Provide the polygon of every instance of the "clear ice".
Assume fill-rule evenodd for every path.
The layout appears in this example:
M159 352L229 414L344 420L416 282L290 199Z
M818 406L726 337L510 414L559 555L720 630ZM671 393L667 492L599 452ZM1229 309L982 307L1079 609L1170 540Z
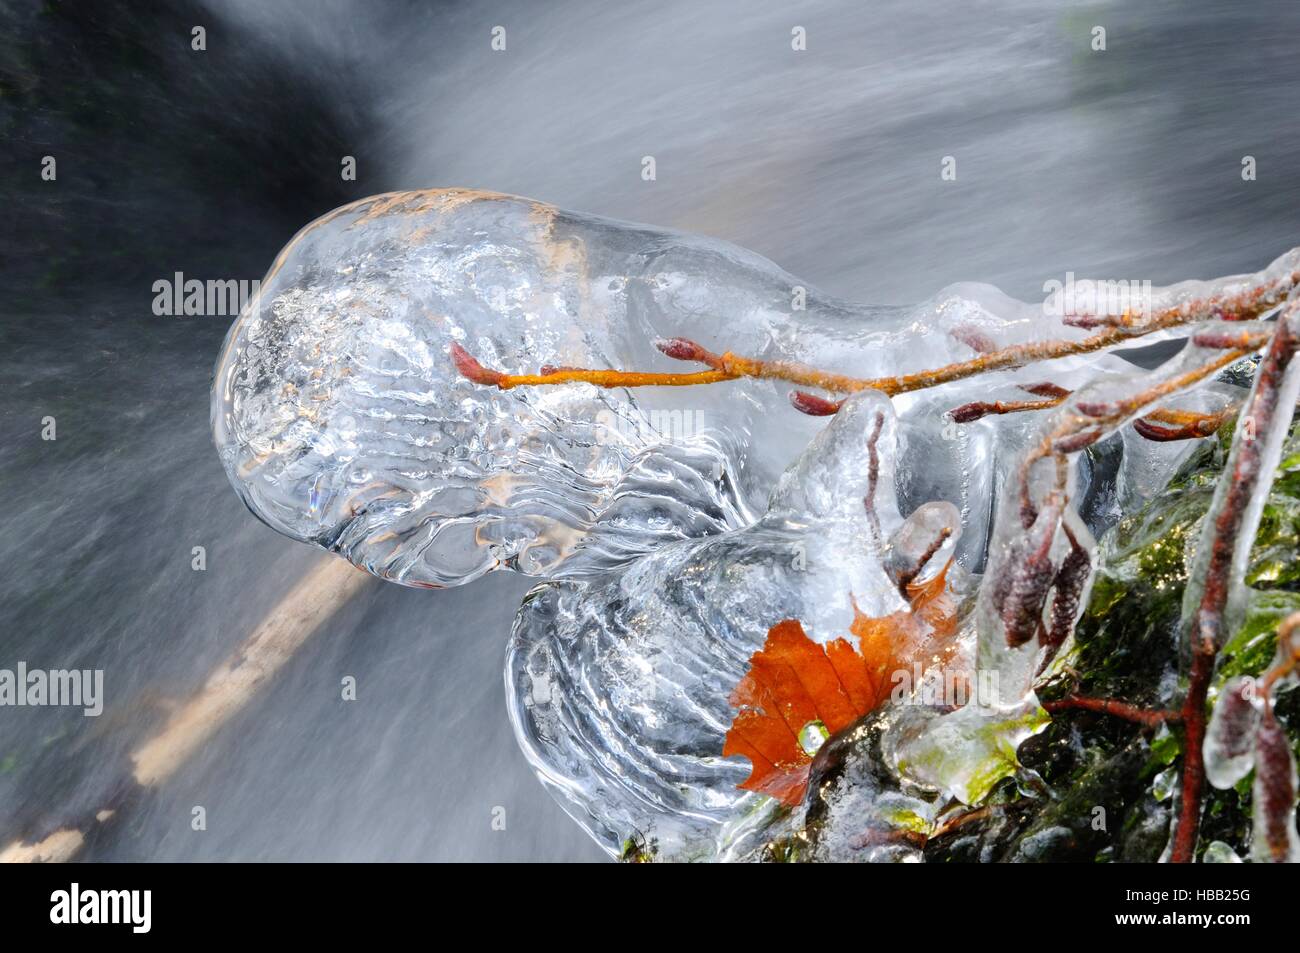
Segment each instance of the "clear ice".
M714 239L598 218L511 196L456 189L378 195L339 209L306 226L284 250L228 336L216 369L211 413L215 441L233 485L256 516L286 535L327 549L380 577L411 586L456 586L501 568L540 578L514 623L506 664L507 702L522 749L564 808L614 856L633 838L652 838L664 858L741 859L801 817L738 787L749 763L719 754L734 712L727 699L773 623L795 617L818 642L846 634L854 601L869 616L903 610L898 576L945 528L951 532L927 573L953 558L947 584L960 602L963 664L998 673L998 693L949 713L902 703L877 714L857 742L875 758L853 790L818 807L828 817L852 814L927 828L947 796L973 804L996 779L1016 772L1015 747L1047 722L1032 690L1045 658L1037 640L1009 648L1001 595L978 579L1040 549L1054 565L1160 490L1191 449L1188 442L1153 443L1111 426L1093 453L1072 457L1066 502L1055 501L1042 473L1019 466L1045 431L1091 397L1146 387L1206 358L1195 346L1151 373L1110 352L1000 370L890 399L874 390L857 393L827 422L792 410L788 384L747 378L703 387L602 390L586 384L496 390L461 378L448 354L454 342L494 369L535 373L542 365L665 370L654 341L675 336L770 361L794 361L861 378L905 374L971 359L984 341L1000 347L1088 333L985 285L955 284L915 307L869 307L832 299L757 255ZM1055 413L993 416L958 426L947 413L967 401L1026 397L1019 388L1046 380L1077 392ZM1300 261L1293 252L1260 274L1154 289L1152 308L1177 306L1208 295L1274 280ZM1215 411L1242 397L1241 381L1226 372L1174 400L1179 409ZM1026 531L1015 512L1022 489L1037 501L1040 519ZM856 851L847 829L817 847L828 858ZM876 859L915 859L915 852L890 848ZM1143 344L1187 334L1186 327L1143 338Z
M653 832L666 855L693 858L729 854L745 843L746 826L736 821L761 809L766 797L737 789L748 772L744 761L719 757L734 712L727 699L776 620L796 618L817 642L848 633L856 607L874 618L907 608L889 567L891 552L920 538L937 539L943 517L957 514L952 505L918 509L908 521L901 518L893 492L896 424L888 399L873 390L852 397L779 482L765 514L750 526L703 539L666 545L629 566L592 580L544 584L530 593L516 621L507 658L507 696L518 739L543 780L601 843L614 851L631 831ZM868 439L872 437L880 459L874 489ZM947 585L963 589L959 569Z

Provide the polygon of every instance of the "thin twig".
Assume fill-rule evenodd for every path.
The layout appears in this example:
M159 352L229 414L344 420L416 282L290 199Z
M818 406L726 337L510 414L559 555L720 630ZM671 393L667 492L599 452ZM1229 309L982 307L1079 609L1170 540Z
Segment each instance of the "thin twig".
M1183 718L1179 711L1150 709L1113 699L1072 695L1058 700L1042 702L1042 707L1050 713L1072 710L1083 710L1109 715L1150 727L1166 723L1177 723Z
M925 389L988 372L1023 366L1032 363L1104 350L1150 334L1212 318L1235 321L1253 319L1277 306L1295 285L1300 274L1293 273L1277 281L1234 295L1217 296L1161 310L1144 321L1130 321L1078 340L1057 339L1023 343L981 353L973 359L952 363L933 370L878 378L861 378L830 372L794 362L761 360L728 352L719 355L688 339L677 338L656 342L656 346L668 357L706 364L711 370L687 374L571 368L545 368L552 373L514 375L487 368L455 342L451 346L451 354L460 374L478 383L507 390L515 387L583 382L606 388L653 386L689 386L745 378L780 380L802 386L846 394L872 388L890 396ZM975 339L972 346L986 346L986 341Z
M1272 689L1276 682L1290 674L1300 663L1300 640L1292 641L1292 636L1300 627L1300 610L1286 617L1276 630L1277 647L1282 659L1264 674L1259 681L1258 688L1260 696L1266 699L1270 698Z
M1235 579L1233 565L1237 541L1243 531L1249 503L1269 475L1263 472L1262 459L1264 439L1240 439L1235 440L1230 470L1222 474L1222 499L1209 531L1202 595L1191 625L1190 637L1192 661L1182 713L1186 734L1180 811L1170 860L1174 862L1192 862L1197 840L1205 779L1203 743L1205 738L1207 697L1224 633L1224 615ZM1287 313L1278 318L1272 339L1259 366L1255 388L1241 411L1241 419L1251 418L1261 435L1270 432L1280 411L1290 420L1294 407L1280 408L1279 397L1285 373L1295 353L1298 344L1291 327L1292 314Z

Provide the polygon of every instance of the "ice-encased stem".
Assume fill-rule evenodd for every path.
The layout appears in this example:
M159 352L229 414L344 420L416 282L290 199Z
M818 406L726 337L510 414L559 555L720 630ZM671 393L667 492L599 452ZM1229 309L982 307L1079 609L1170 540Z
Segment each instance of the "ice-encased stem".
M1299 341L1296 328L1300 313L1293 302L1280 317L1257 372L1255 383L1240 413L1229 456L1204 523L1194 565L1184 596L1180 636L1188 685L1182 708L1186 737L1180 807L1170 854L1171 862L1190 862L1194 855L1205 780L1204 753L1207 696L1221 645L1238 622L1243 605L1245 568L1293 413L1300 381L1297 365L1292 361Z
M1042 647L1059 648L1086 598L1086 575L1091 576L1091 561L1081 567L1080 549L1091 555L1092 542L1071 503L1072 457L1120 428L1153 404L1188 390L1249 353L1241 348L1221 349L1208 341L1222 332L1238 330L1222 322L1210 322L1196 329L1184 351L1154 370L1131 377L1127 384L1107 383L1087 386L1065 400L1044 429L1043 435L1017 470L1001 505L990 549L991 561L980 596L980 662L998 671L1005 701L1027 698L1043 661L1039 656ZM1050 629L1042 627L1042 610L1053 591L1070 595Z
M982 799L1000 779L1016 770L1015 751L1023 741L1047 725L1050 716L1038 703L1033 688L1044 665L1069 637L1086 601L1093 571L1094 540L1073 506L1074 458L1087 447L1112 434L1153 405L1210 379L1214 372L1242 358L1246 352L1198 337L1241 332L1225 322L1209 322L1196 328L1183 351L1153 371L1086 386L1070 396L1046 424L1040 438L1013 473L1001 501L990 548L990 564L980 588L976 609L977 644L976 669L994 683L996 698L977 700L953 712L902 725L892 748L896 770L916 781L936 787L969 805ZM1050 622L1044 618L1050 603Z
M1082 339L1045 339L981 351L973 358L925 371L887 377L861 378L827 371L797 362L762 360L729 352L717 354L686 338L676 338L655 342L662 352L673 359L705 364L711 370L687 374L566 367L546 367L536 374L508 374L486 367L457 344L451 354L460 373L474 382L507 390L515 387L584 382L605 388L656 386L687 386L747 378L777 380L844 394L870 389L892 396L921 390L995 371L1020 367L1028 364L1112 349L1146 336L1207 321L1245 322L1274 310L1298 284L1300 271L1278 267L1281 259L1266 270L1202 298L1170 304L1144 315L1098 316L1095 322L1074 321L1071 326L1102 329ZM839 404L796 391L791 397L797 409L817 415L835 412Z

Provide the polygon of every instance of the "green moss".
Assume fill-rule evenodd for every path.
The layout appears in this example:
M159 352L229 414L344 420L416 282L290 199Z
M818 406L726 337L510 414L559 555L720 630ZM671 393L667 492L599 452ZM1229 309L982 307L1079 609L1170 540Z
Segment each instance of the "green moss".
M1074 650L1054 682L1039 693L1046 700L1073 692L1164 708L1178 696L1178 635L1184 589L1201 528L1226 460L1232 427L1199 445L1162 493L1112 528L1100 542L1098 571L1085 614L1077 627ZM1077 710L1054 718L1049 728L1020 747L1020 763L1038 774L1052 792L1014 831L999 830L995 854L1012 860L1155 861L1166 845L1171 805L1169 771L1178 769L1183 748L1182 731L1161 728L1157 733L1114 717ZM1300 428L1293 426L1263 513L1245 577L1251 589L1245 620L1225 644L1215 682L1215 690L1231 677L1262 673L1274 655L1276 622L1300 605ZM1251 784L1247 778L1233 790L1208 792L1201 842L1221 841L1246 854L1250 827ZM1300 690L1280 694L1276 711L1284 724L1300 727ZM1087 821L1096 807L1105 807L1106 831L1097 831Z
M1221 652L1219 669L1215 678L1218 685L1238 675L1258 675L1270 664L1276 649L1276 627L1285 616L1300 609L1300 593L1285 591L1252 592L1245 620L1242 625L1226 644Z

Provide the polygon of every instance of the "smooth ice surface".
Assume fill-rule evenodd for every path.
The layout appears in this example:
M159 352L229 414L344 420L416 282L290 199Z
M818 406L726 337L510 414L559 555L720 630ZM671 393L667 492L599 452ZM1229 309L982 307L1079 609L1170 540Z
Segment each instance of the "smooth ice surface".
M857 306L830 299L755 254L717 240L570 213L523 198L453 189L388 194L343 207L306 226L284 250L228 337L217 367L211 412L215 441L234 485L256 515L286 535L334 550L379 576L411 585L455 585L502 567L538 576L579 575L614 565L670 541L714 534L750 522L779 475L823 425L790 409L786 384L743 380L702 388L599 391L587 384L497 391L460 378L447 353L455 341L490 367L526 373L550 365L682 370L653 347L655 339L685 335L716 349L869 377L918 371L974 356L971 340L1007 345L1051 334L1083 336L1043 311L982 285L955 285L914 308ZM958 404L992 395L1025 397L1013 384L1041 381L1043 370L1029 366L896 399L908 450L899 460L901 498L909 508L935 498L956 504L968 529L960 556L973 569L981 562L998 469L1017 456L1033 426L1013 415L955 427L944 414ZM1051 379L1067 388L1129 366L1117 356L1092 355L1053 362ZM1183 447L1147 448L1141 475L1123 479L1123 492L1149 492ZM1170 289L1169 300L1205 290L1202 282Z
M1221 690L1208 725L1203 748L1206 777L1217 789L1231 788L1254 768L1254 738L1259 722L1259 712L1255 695L1256 685L1253 678L1239 677L1225 684Z

